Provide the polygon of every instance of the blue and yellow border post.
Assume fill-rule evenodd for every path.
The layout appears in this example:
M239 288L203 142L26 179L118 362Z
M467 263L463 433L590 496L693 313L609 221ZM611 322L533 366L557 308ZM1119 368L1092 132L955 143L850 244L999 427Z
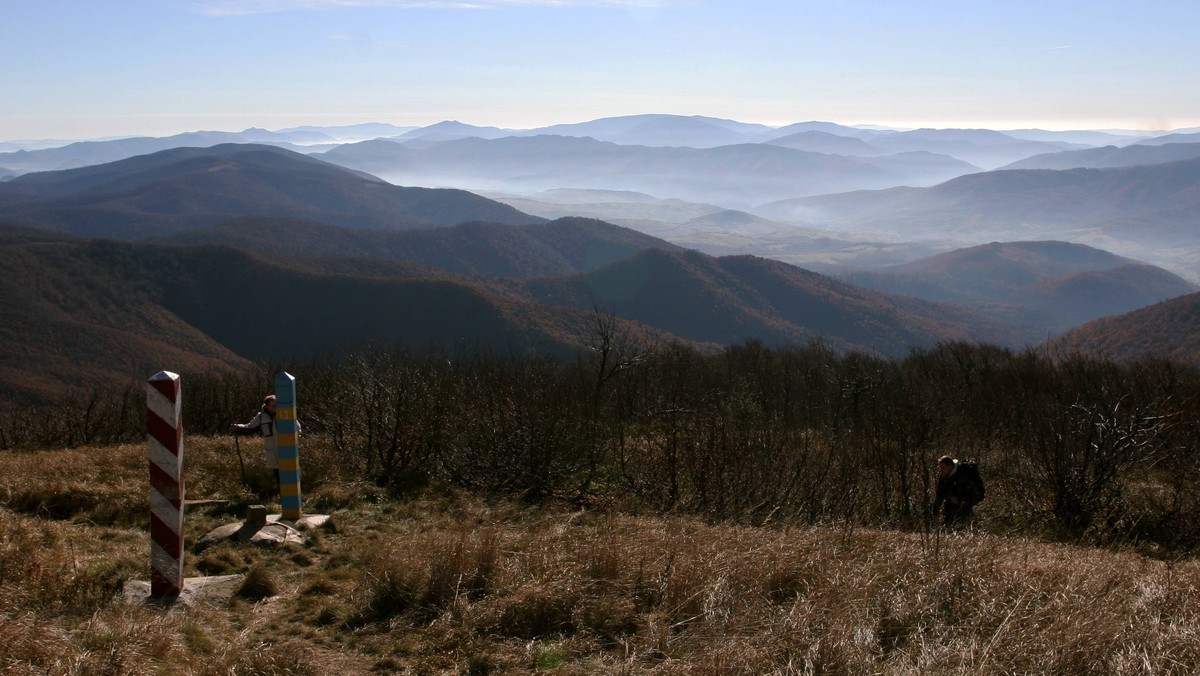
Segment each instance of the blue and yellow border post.
M278 446L277 451L280 479L280 501L282 518L291 521L298 521L302 514L301 488L296 403L297 403L295 378L287 372L282 372L275 379L276 413L275 420Z

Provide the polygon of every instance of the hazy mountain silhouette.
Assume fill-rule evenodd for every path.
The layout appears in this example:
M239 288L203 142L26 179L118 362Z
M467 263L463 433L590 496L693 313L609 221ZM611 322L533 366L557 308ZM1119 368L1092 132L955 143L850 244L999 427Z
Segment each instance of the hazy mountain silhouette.
M738 143L754 142L773 132L768 126L712 117L659 114L645 114L602 118L582 123L560 124L533 129L522 134L527 136L546 135L588 137L598 140L627 145L664 146L684 146L702 148Z
M336 144L336 140L316 129L272 132L263 129L252 128L239 132L203 131L184 133L166 137L135 137L107 140L74 142L58 147L0 153L0 166L18 173L62 170L96 165L181 147L211 147L216 145L234 143L251 143L271 145L296 151L326 150Z
M0 218L20 224L88 235L125 238L165 235L193 228L210 226L241 216L275 216L311 220L348 227L386 229L423 228L478 220L508 224L529 223L541 220L466 191L397 187L378 179L290 151L259 145L221 145L208 148L179 148L102 165L62 171L31 174L0 184Z
M1163 135L1137 141L1138 145L1190 144L1200 143L1200 132L1192 131L1181 131L1179 132Z
M1082 146L1068 142L1086 138L1096 143L1138 138L1095 132L1053 132L1038 130L1004 133L989 130L927 129L907 131L879 128L860 128L819 121L803 122L776 128L715 117L650 114L606 118L527 130L478 126L450 120L419 128L374 123L338 126L304 126L274 131L252 128L237 132L191 132L163 138L142 137L53 144L25 142L7 144L20 152L0 153L0 181L6 171L14 174L91 166L177 147L207 147L224 143L261 143L306 153L325 152L347 142L389 138L425 154L404 158L391 157L369 169L398 184L431 187L456 187L475 191L528 193L557 188L594 188L639 191L742 209L769 201L852 190L932 185L963 174L1001 166L1032 155ZM449 141L504 140L552 135L614 143L628 150L596 149L601 157L585 154L538 158L526 171L514 157L508 166L498 166L496 157L473 159L471 150L451 158L444 147L433 153L429 148ZM363 169L381 158L378 149L358 148L331 161ZM824 160L789 158L743 148L760 144L830 156ZM714 150L740 148L697 158L679 151ZM546 149L506 146L518 153L544 153ZM675 151L664 157L646 150Z
M960 304L994 316L1023 331L1028 340L1036 342L1098 317L1119 314L1198 290L1197 286L1165 270L1083 245L1049 241L994 243L948 252L897 266L845 274L843 278L857 285L930 300Z
M383 123L360 123L360 124L325 126L303 126L281 129L276 133L307 132L316 132L340 142L354 142L384 137L392 137L401 135L419 128L415 126L399 126Z
M884 151L857 137L843 136L821 131L807 130L772 139L766 143L804 151L853 156L861 156L865 157L883 155Z
M801 151L767 144L743 144L706 148L627 146L586 138L559 136L532 136L489 140L474 138L417 146L380 140L341 146L320 155L323 159L407 185L455 185L478 191L528 193L563 187L634 191L728 206L757 204L786 196L810 195L901 184L929 185L977 168L951 158L906 154L867 158L854 158Z
M1200 158L1200 142L1149 145L1137 144L1120 147L1110 146L1037 155L1009 164L1003 169L1051 169L1062 170L1076 168L1110 168L1157 164Z
M762 140L767 141L777 140L792 135L811 131L825 133L837 136L863 139L871 137L878 133L887 133L873 130L854 127L823 121L808 121L786 125L768 131L769 136Z
M1148 133L1116 133L1100 130L1065 130L1019 129L1002 131L1005 135L1024 140L1029 140L1051 142L1060 142L1097 147L1109 145L1122 146L1137 142L1147 137Z
M533 194L527 197L515 197L501 193L485 193L485 195L526 213L552 219L573 216L593 218L629 227L627 221L645 222L654 221L666 224L679 224L725 209L717 205L659 198L647 194L629 191L574 189L554 189ZM653 229L636 228L641 231L653 234Z
M704 229L726 233L736 232L744 234L767 233L783 229L796 229L792 226L773 221L739 210L720 210L688 220L684 225L693 229Z
M753 209L754 213L773 219L800 219L834 229L868 229L901 239L956 239L967 243L1003 239L1048 239L1104 242L1102 248L1174 269L1192 268L1195 249L1200 245L1200 232L1194 227L1200 208L1200 159L1154 165L1112 169L1032 170L1003 170L963 176L929 188L900 188L782 201Z
M495 127L482 127L455 121L445 121L415 129L393 137L396 141L405 141L419 139L425 141L438 141L453 140L465 138L483 138L487 139L502 138L514 135L516 132Z
M1128 361L1149 357L1168 358L1200 365L1200 294L1189 294L1117 316L1102 318L1075 328L1044 346L1053 354L1067 354L1073 352L1082 352L1109 359Z
M698 118L675 119L671 118L652 119L619 133L605 135L603 140L623 145L668 146L680 146L696 148L708 148L745 142L744 135L732 129Z
M904 132L880 132L863 139L886 153L894 153L920 151L947 155L985 169L994 169L1033 155L1077 147L1063 142L1034 141L1019 139L997 131L980 129L920 129Z

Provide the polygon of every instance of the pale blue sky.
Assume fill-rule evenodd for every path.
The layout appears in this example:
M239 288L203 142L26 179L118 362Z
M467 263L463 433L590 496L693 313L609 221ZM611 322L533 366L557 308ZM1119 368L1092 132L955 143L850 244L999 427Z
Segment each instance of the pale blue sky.
M1200 126L1200 39L1200 3L1193 0L1116 1L1108 0L656 0L423 0L0 0L0 140L169 134L198 129L232 130L368 122L423 125L450 118L478 125L525 128L637 113L700 114L775 125L818 119L850 124L939 127L1168 129Z

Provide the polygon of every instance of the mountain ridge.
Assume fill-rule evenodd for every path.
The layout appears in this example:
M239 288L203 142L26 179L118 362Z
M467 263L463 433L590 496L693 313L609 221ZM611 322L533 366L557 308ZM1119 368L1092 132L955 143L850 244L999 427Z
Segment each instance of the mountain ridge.
M1098 319L1078 327L1055 339L1047 342L1043 349L1052 354L1086 353L1100 358L1127 361L1150 358L1169 359L1200 366L1200 292L1171 299L1121 315Z
M372 257L484 277L524 277L572 274L598 268L647 248L678 248L666 241L598 220L573 217L535 224L513 226L483 222L471 222L445 227L401 231L357 230L311 222L263 218L242 218L210 228L189 231L166 238L164 242L189 245L226 245L253 252L298 257Z
M512 224L529 223L543 220L463 190L397 187L380 179L308 156L269 146L230 144L203 148L178 148L84 168L24 175L0 185L0 217L11 222L80 234L130 238L169 234L193 228L210 226L241 216L282 216L361 228L423 228L475 220Z
M978 168L953 158L919 154L854 157L817 153L766 144L739 144L705 148L630 146L588 138L543 135L494 139L469 138L418 146L390 141L373 141L342 146L320 154L323 159L403 184L467 186L476 191L527 193L567 187L641 192L702 202L716 202L730 208L761 203L776 197L817 194L870 187L886 187L901 182L929 185Z
M564 278L527 280L521 287L540 303L579 309L595 305L605 310L692 340L728 344L754 337L768 344L802 343L819 338L838 348L897 355L914 346L929 346L943 339L996 338L1006 335L1005 329L987 318L962 309L868 290L773 260L750 256L713 257L693 251L646 250L635 256L593 272Z
M897 354L946 339L996 339L1005 335L1004 327L967 310L867 290L775 261L748 256L716 258L697 252L652 247L590 271L563 276L516 279L484 278L373 257L314 258L248 252L222 245L189 245L74 238L23 239L20 228L12 238L0 237L0 258L10 273L1 285L0 393L46 396L64 387L133 382L159 370L219 370L244 367L251 360L299 358L340 353L369 341L412 349L493 350L501 353L569 356L581 348L580 339L594 312L612 313L621 331L651 342L712 346L755 339L778 345L820 339L837 348ZM586 250L570 254L585 260Z
M898 265L843 274L843 278L861 286L941 302L949 302L983 311L1022 328L1027 341L1040 342L1047 334L1054 335L1103 316L1121 314L1174 297L1199 291L1200 287L1162 269L1087 246L1065 242L1037 241L1033 242L995 242L945 253Z
M902 240L941 239L964 245L997 240L1062 240L1091 244L1188 275L1196 275L1194 252L1200 247L1200 232L1193 227L1200 208L1200 158L1159 164L1108 169L1041 169L999 170L965 175L928 188L911 187L847 193L781 201L756 207L751 212L768 218L803 220L839 230L863 230Z

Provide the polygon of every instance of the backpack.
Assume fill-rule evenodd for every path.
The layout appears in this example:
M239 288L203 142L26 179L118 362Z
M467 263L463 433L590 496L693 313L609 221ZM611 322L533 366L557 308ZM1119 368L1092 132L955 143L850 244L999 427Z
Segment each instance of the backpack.
M977 463L967 460L958 462L958 470L963 472L964 476L975 488L978 495L974 502L976 504L983 501L985 494L985 487Z

